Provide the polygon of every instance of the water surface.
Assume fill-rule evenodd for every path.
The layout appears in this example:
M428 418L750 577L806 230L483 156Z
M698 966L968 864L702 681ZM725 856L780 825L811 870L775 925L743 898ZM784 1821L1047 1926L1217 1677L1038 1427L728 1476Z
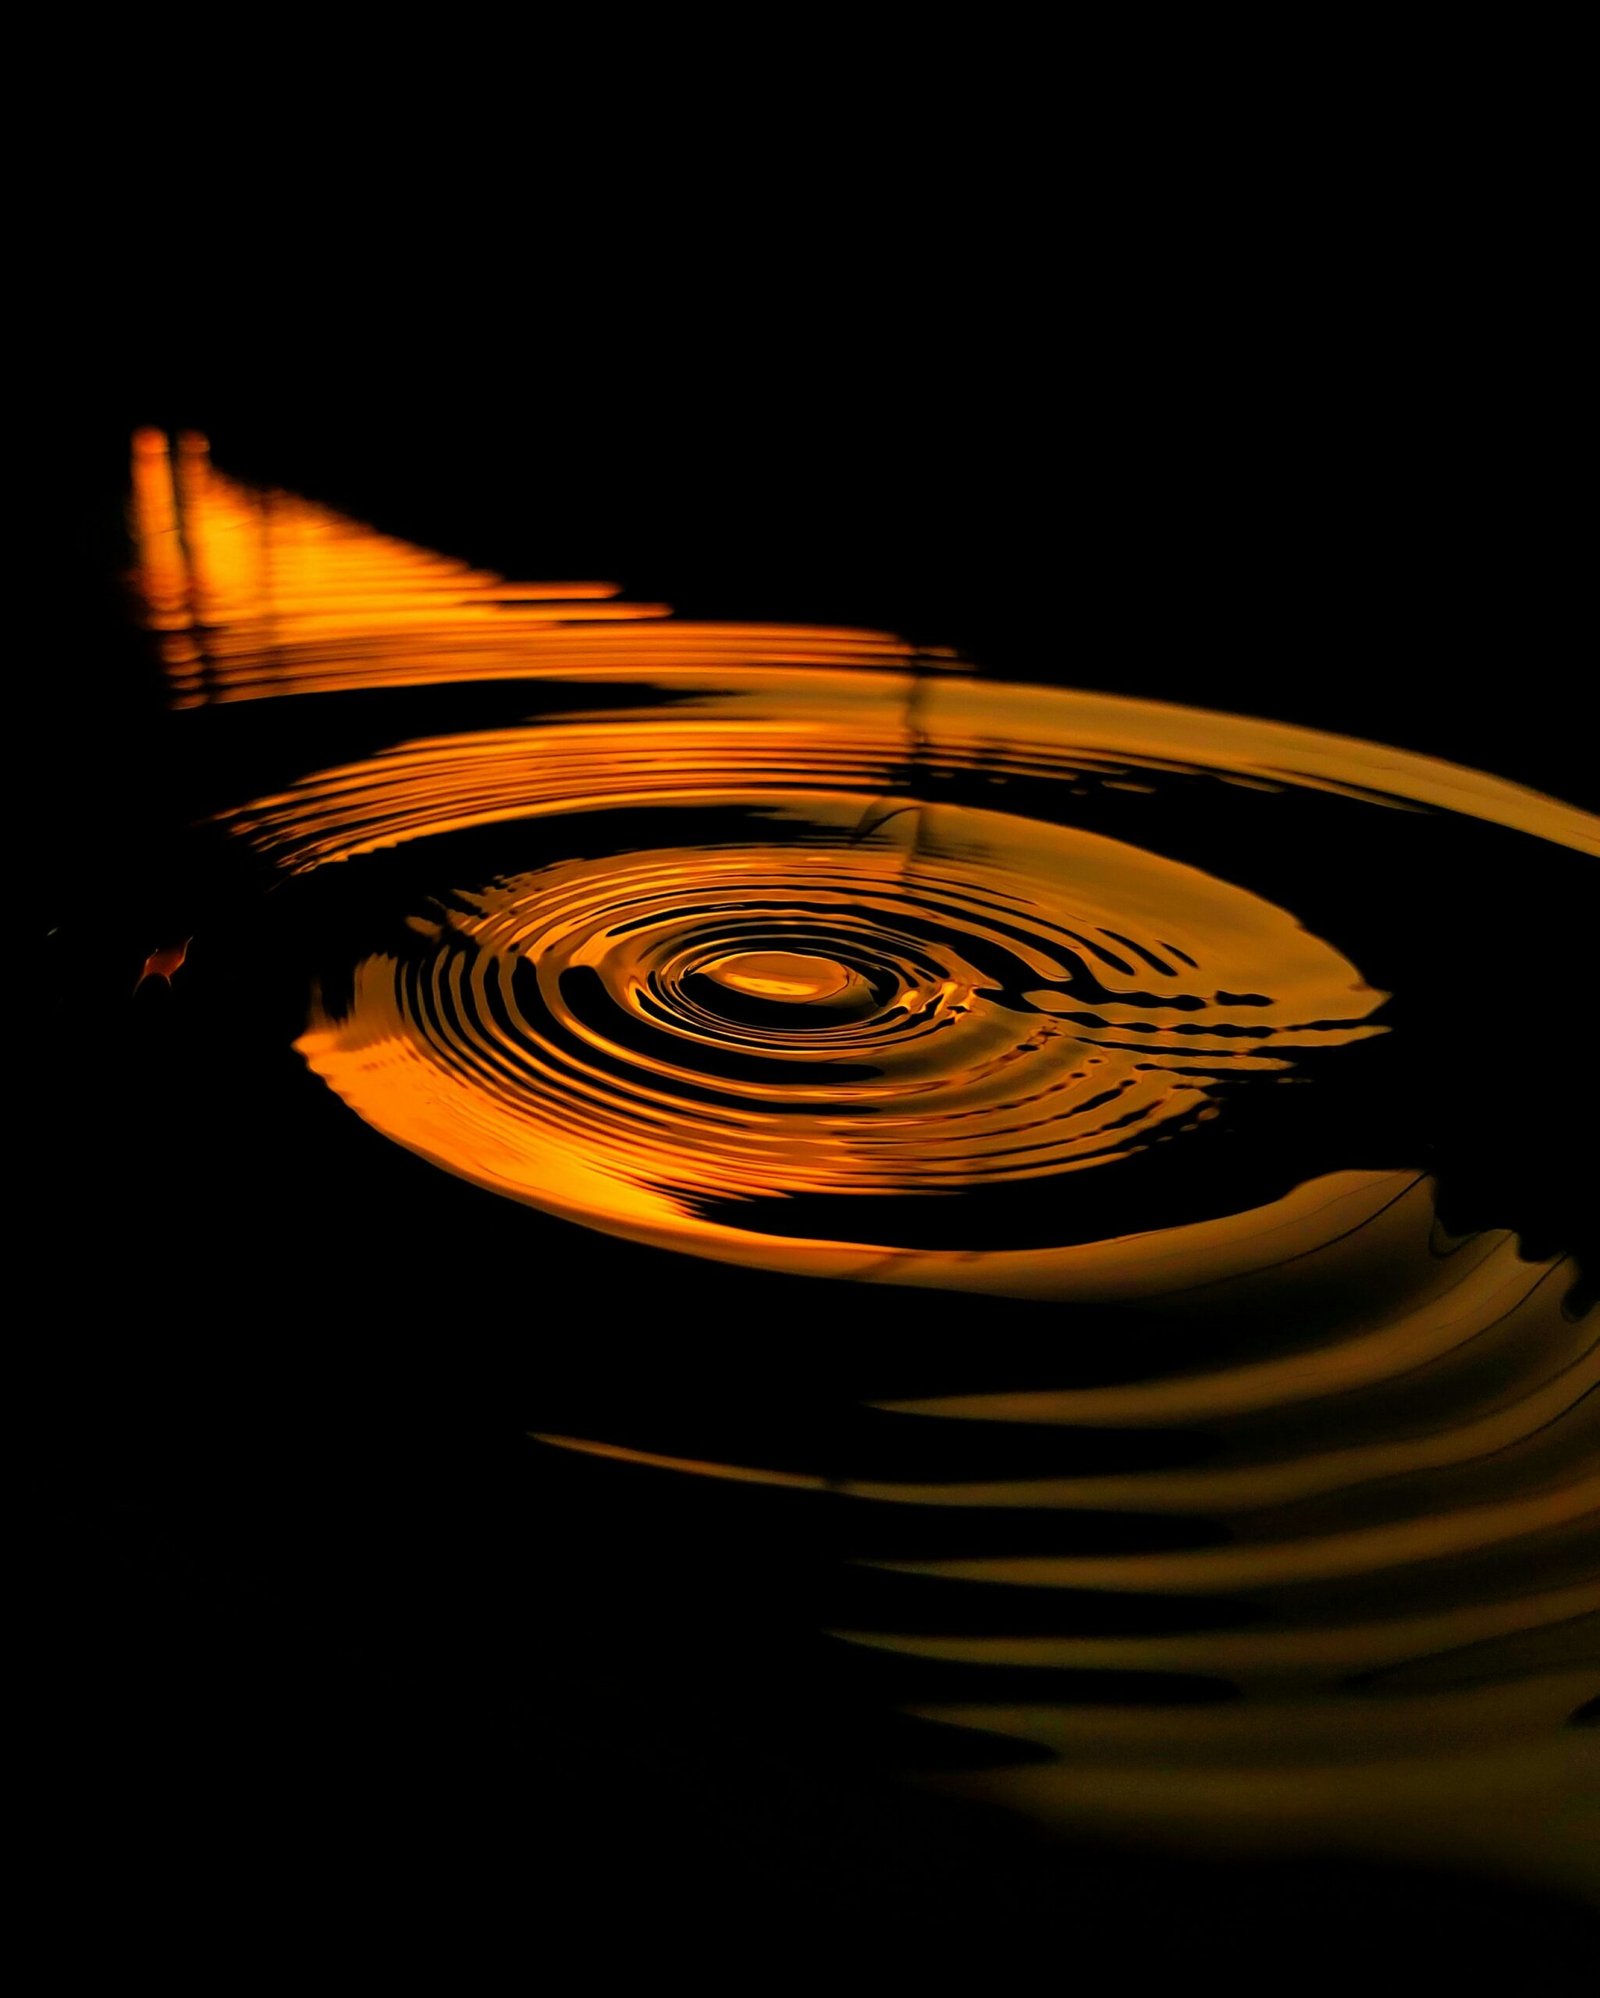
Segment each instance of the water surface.
M684 621L598 581L516 585L215 472L200 440L138 439L133 480L142 592L176 709L338 704L347 755L309 749L224 801L198 837L234 843L272 902L298 1057L354 1118L430 1165L501 1198L491 1236L431 1243L468 1292L516 1267L529 1209L573 1231L555 1310L596 1325L593 1375L527 1412L554 1491L580 1511L604 1481L645 1509L701 1486L724 1508L783 1507L761 1579L804 1671L774 1672L761 1730L798 1729L810 1670L870 1736L909 1716L906 1774L1075 1835L1187 1855L1303 1853L1441 1865L1590 1898L1599 1895L1593 1713L1600 1682L1600 1345L1593 1305L1592 1096L1566 975L1590 919L1600 821L1554 799L1422 755L1272 722L983 676L981 665L859 629ZM747 1342L802 1355L788 1378L707 1392L705 1355ZM646 1301L608 1283L606 1241L616 1239L670 1255L672 1282ZM614 1312L657 1356L646 1401L606 1375ZM733 1325L705 1305L714 1264L752 1272ZM723 1621L681 1633L714 1683ZM553 1293L529 1272L529 1339Z

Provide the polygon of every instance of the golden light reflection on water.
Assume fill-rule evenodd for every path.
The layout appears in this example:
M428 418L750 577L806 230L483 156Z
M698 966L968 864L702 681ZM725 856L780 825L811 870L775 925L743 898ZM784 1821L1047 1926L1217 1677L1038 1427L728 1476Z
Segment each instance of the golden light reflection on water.
M504 881L464 904L404 962L387 956L358 966L354 1004L336 1020L319 1007L299 1047L312 1067L371 1123L490 1189L659 1244L774 1267L940 1281L1009 1287L1014 1259L984 1258L950 1217L954 1248L898 1256L888 1217L875 1228L874 1200L948 1194L1099 1168L1215 1119L1218 1093L1270 1083L1307 1047L1325 1049L1380 1031L1366 1017L1381 1001L1341 958L1263 902L1233 897L1191 870L987 812L923 815L927 857L907 878L903 846L849 844L854 812L845 797L816 796L787 808L792 840L681 848L566 863ZM761 1225L776 1203L810 1193L860 1201L860 1241L784 1240ZM819 970L787 997L748 991L783 940L835 975L838 991L818 996ZM1250 972L1274 961L1277 996L1248 991ZM741 1203L736 1221L708 1216L708 1201ZM1151 940L1111 943L1112 923Z
M481 680L648 670L723 658L789 664L905 660L912 652L903 642L872 632L751 624L704 625L669 619L665 606L622 601L617 586L606 582L516 583L396 539L293 494L254 490L215 471L205 438L189 434L173 450L162 432L141 431L133 444L133 526L148 621L157 633L174 706L185 707L303 694L400 687L458 679Z
M937 1477L641 1449L609 1437L543 1436L573 1455L848 1510L860 1577L933 1590L921 1628L851 1620L836 1635L866 1654L1013 1674L1012 1695L919 1703L926 1718L1030 1744L1046 1759L942 1780L1069 1827L1255 1850L1302 1847L1453 1860L1600 1894L1594 1731L1565 1725L1600 1686L1600 1354L1566 1254L1528 1256L1509 1227L1446 1237L1425 1171L1332 1156L1261 1198L1209 1179L1218 1129L1282 1131L1278 1109L1336 1094L1392 1030L1388 995L1364 976L1359 941L1315 934L1278 899L1161 849L1233 786L1255 793L1270 837L1276 799L1310 794L1349 814L1357 867L1384 812L1451 814L1575 853L1600 854L1600 823L1563 803L1420 756L1277 724L1062 690L993 685L883 633L679 621L601 585L511 586L289 497L258 495L217 475L201 445L143 437L133 464L142 589L178 706L345 689L513 680L578 682L521 725L412 738L240 805L227 822L290 878L426 879L393 935L325 974L297 1047L313 1070L372 1127L458 1176L586 1227L762 1269L1054 1302L1032 1379L998 1387L985 1371L983 1303L974 1302L972 1390L880 1401L874 1419L923 1426L947 1460ZM1098 1306L1193 1341L1192 1360L1118 1378L1080 1363ZM1079 1705L1072 1675L1207 1676L1231 1702ZM1106 791L1130 800L1149 846L1087 824ZM1201 1213L1163 1220L1150 1190L1188 1167ZM1047 1471L1004 1468L1006 1441L1060 1440ZM952 1548L904 1552L908 1519L950 1521ZM1207 1628L1151 1627L1150 1603L1208 1605ZM1045 1598L1086 1608L1077 1628L1037 1627Z

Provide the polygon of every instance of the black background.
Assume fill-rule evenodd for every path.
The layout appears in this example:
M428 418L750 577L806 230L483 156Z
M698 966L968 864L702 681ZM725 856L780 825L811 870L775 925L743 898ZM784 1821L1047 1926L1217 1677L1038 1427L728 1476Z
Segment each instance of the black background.
M285 704L171 716L120 593L127 432L136 421L206 429L220 464L516 577L601 575L689 614L870 624L961 649L988 671L1271 715L1420 748L1594 804L1592 738L1574 685L1587 619L1563 437L1572 382L1559 282L1506 232L1498 266L1516 336L1423 231L1337 268L1289 255L1290 212L1242 279L1208 252L1141 292L1077 272L1070 248L1037 257L1019 290L963 237L947 262L728 287L691 309L692 284L589 282L545 269L485 295L449 276L419 324L412 274L350 318L253 301L248 321L189 280L146 288L139 311L166 316L148 364L107 327L95 376L39 444L27 482L50 565L35 658L43 904L22 958L45 975L27 1334L45 1350L23 1413L40 1581L41 1841L53 1876L118 1932L234 1953L259 1934L405 1938L421 1927L694 1965L732 1952L758 1988L798 1951L864 1933L907 1965L964 1937L1002 1952L1044 1939L1132 1965L1277 1965L1399 1942L1421 1960L1579 1960L1579 1917L1506 1889L1342 1864L1235 1867L1042 1847L1018 1826L904 1791L886 1772L907 1749L806 1632L823 1592L829 1536L806 1507L587 1471L536 1450L528 1427L671 1435L675 1408L738 1462L751 1417L802 1461L870 1339L904 1352L919 1328L863 1320L845 1289L696 1268L506 1210L360 1128L288 1053L300 1003L246 879L184 828L232 795L242 761L309 768L326 722ZM127 996L145 952L192 930L193 960L173 986Z

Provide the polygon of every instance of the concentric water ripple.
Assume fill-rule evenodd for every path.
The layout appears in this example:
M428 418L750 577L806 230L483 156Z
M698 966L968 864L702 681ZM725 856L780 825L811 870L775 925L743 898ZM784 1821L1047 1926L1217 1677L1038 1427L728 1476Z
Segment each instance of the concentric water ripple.
M761 1410L733 1452L684 1396L645 1434L547 1433L574 1476L696 1477L741 1500L755 1484L844 1516L834 1632L890 1701L993 1746L965 1786L1065 1826L1264 1851L1288 1845L1452 1860L1600 1893L1592 1717L1600 1670L1600 1349L1539 1137L1570 1088L1577 1173L1591 1163L1594 1108L1540 1056L1554 1024L1536 966L1569 949L1574 904L1518 931L1505 885L1600 852L1594 818L1491 777L1308 730L1092 694L992 684L881 633L681 624L573 588L524 593L282 499L271 561L237 554L256 497L146 441L141 458L146 588L180 705L348 688L527 680L528 718L402 740L240 805L227 822L322 912L305 1061L373 1129L478 1185L599 1232L761 1269L1025 1300L1025 1336L1004 1341L979 1297L952 1378L868 1383L816 1458L764 1451ZM1508 1087L1527 1098L1528 1152L1473 1178L1449 1138ZM1450 869L1488 871L1500 899L1469 931L1432 907ZM1454 1173L1494 1208L1458 1230L1443 1196ZM865 1304L838 1334L870 1348Z
M1368 1019L1382 1001L1337 953L1269 905L1186 868L1093 836L974 810L909 811L859 837L860 802L819 793L785 806L780 839L700 842L553 865L456 898L450 912L414 918L415 948L362 961L343 1017L320 1013L300 1045L311 1065L371 1122L480 1183L596 1225L723 1257L840 1270L894 1256L907 1280L927 1277L902 1239L909 1202L937 1197L943 1246L921 1253L936 1268L955 1250L976 1258L994 1224L972 1197L1010 1183L1066 1179L1197 1132L1230 1094L1269 1086L1301 1059L1382 1031ZM781 1208L802 1195L856 1203L850 1240L789 1239ZM1274 991L1252 989L1270 964Z

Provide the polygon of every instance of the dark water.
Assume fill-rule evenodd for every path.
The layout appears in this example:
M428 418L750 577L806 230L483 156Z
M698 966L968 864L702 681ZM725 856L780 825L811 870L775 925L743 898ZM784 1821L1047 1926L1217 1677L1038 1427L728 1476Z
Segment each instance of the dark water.
M48 943L60 1091L51 1163L83 1223L62 1266L92 1308L72 1316L55 1510L78 1508L88 1567L57 1579L86 1632L66 1667L109 1870L148 1840L215 1894L266 1868L459 1883L543 1923L740 1908L758 1926L1039 1922L1121 1945L1158 1909L1172 1948L1277 1949L1352 1921L1402 1928L1423 1956L1575 1938L1595 1895L1596 1522L1593 1075L1582 1049L1597 822L1537 791L1432 759L1451 734L1407 713L1404 750L1310 727L1290 676L1251 689L1290 726L1076 691L996 637L1002 667L862 624L672 616L636 589L519 589L286 496L270 500L151 440L134 464L147 645L161 677L138 712L128 847L92 842Z

